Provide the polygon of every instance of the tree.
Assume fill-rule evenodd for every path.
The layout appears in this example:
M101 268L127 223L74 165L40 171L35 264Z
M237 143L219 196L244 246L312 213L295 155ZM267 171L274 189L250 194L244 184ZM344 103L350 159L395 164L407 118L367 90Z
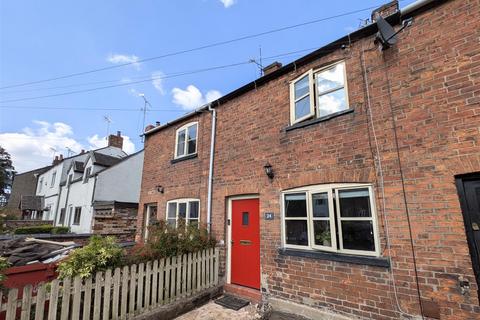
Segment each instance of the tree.
M2 147L0 145L0 207L6 205L8 198L10 194L13 181L13 178L15 173L10 154Z

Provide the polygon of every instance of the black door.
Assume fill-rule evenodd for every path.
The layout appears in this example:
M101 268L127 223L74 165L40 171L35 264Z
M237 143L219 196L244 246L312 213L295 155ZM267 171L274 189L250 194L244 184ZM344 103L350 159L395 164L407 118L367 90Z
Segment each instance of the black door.
M465 225L470 252L471 255L473 268L475 272L477 282L480 286L480 174L473 175L457 178L456 182L459 194Z

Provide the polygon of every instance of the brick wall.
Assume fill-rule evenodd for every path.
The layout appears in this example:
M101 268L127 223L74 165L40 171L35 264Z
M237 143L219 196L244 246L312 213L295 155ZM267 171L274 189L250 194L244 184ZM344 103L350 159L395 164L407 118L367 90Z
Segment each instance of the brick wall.
M193 198L200 199L200 220L202 224L206 224L206 201L208 181L208 173L211 126L211 115L207 110L188 119L163 130L159 134L155 134L146 137L145 146L145 154L139 207L137 240L141 239L144 229L144 209L146 204L158 204L158 219L164 219L166 214L166 202L173 199L182 198ZM170 162L174 157L176 130L186 124L198 121L198 128L197 151L198 157L174 163ZM163 194L157 190L157 186L163 186Z
M420 315L413 257L417 265L419 288L424 309L438 309L442 319L480 319L479 302L454 177L460 174L480 171L479 135L480 111L480 16L479 1L455 0L446 2L415 17L414 24L399 35L398 45L382 53L376 49L371 36L281 76L218 107L218 114L213 197L213 232L219 240L226 240L226 201L231 195L258 194L260 198L260 212L275 212L275 220L261 220L261 267L263 292L267 295L367 319L397 319L403 314ZM379 267L281 255L278 250L281 246L280 191L316 183L365 182L374 184L382 256L391 257L392 268ZM149 136L146 143L141 203L158 202L160 218L165 216L165 201L181 197L201 198L201 220L205 218L207 192L209 116L198 116L203 125L200 129L202 145L198 158L173 165L168 161L173 157L175 126ZM346 64L350 106L353 112L303 128L286 132L289 121L289 82L308 70L331 62L343 58ZM273 165L276 177L269 181L262 167L267 161ZM366 66L370 98L368 103L362 66L362 56ZM472 286L463 294L459 286L459 278L466 278ZM165 185L165 194L158 194L153 187L158 184ZM382 161L384 189L380 179L378 159ZM385 220L388 224L390 251L387 246ZM413 253L410 239L409 222L415 251ZM139 224L143 224L141 212Z
M135 241L135 236L137 228L137 223L136 223L138 212L138 208L115 208L114 210L110 209L96 209L92 228L92 233L94 234L107 236L108 235L114 235L121 241Z

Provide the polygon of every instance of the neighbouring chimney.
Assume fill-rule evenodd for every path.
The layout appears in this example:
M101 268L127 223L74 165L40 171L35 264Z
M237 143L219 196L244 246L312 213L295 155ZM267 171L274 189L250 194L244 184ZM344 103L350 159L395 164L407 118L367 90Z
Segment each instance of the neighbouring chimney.
M55 156L54 160L52 161L52 165L56 165L62 161L59 159L59 156Z
M59 160L60 162L63 161L64 157L63 159L63 154L60 154L59 156Z
M282 66L282 64L280 62L276 61L263 68L263 71L264 75L270 74L271 73L281 68Z
M83 150L82 148L80 154L84 154L85 152L84 148Z
M116 135L109 135L108 140L108 146L115 147L122 149L123 145L123 138L120 131L119 132L118 130Z
M156 121L155 125L158 126L160 126L161 122L160 124L160 121Z
M147 132L156 127L151 124L149 124L145 127L144 132Z
M378 8L372 11L371 18L371 22L376 22L378 16L380 16L383 18L385 18L398 11L399 7L398 0L394 0L381 6Z

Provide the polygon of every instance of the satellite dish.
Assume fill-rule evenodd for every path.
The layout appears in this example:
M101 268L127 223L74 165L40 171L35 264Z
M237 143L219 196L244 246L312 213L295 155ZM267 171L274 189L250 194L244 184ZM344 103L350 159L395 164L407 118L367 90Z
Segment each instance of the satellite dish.
M397 33L399 32L395 32L394 28L385 20L380 16L379 16L376 21L378 29L376 36L375 42L381 44L382 46L382 50L388 49L389 48L395 44L396 44L397 40Z

